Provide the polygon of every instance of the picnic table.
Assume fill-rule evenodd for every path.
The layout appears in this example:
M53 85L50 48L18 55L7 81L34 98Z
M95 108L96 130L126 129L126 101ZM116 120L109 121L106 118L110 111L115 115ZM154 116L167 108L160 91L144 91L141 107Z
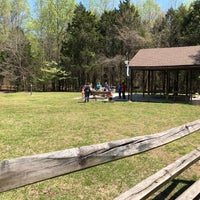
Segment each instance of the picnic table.
M92 93L93 97L95 100L99 99L103 99L101 98L105 99L112 100L112 91L111 90L109 91L99 91L93 90Z

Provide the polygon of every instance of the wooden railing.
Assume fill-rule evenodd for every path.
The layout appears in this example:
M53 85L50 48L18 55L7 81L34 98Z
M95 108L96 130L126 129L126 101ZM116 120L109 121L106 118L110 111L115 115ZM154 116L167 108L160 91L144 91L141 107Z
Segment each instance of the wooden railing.
M142 199L146 199L152 194L159 189L165 184L177 176L183 171L189 167L200 159L200 148L199 148L186 155L154 174L138 184L134 187L126 192L122 194L117 198L114 199L117 200L125 200L132 199L137 200ZM195 187L198 192L190 194L190 196L195 195L192 197L196 197L200 191L200 190L197 189L200 188L200 182L196 182L199 184L194 185ZM192 199L194 198L189 198Z
M141 136L133 138L115 141L76 148L69 149L61 151L23 157L0 162L0 192L6 191L45 180L55 177L68 174L73 172L78 171L112 161L141 153L166 144L188 135L200 129L200 120L198 120L169 130L151 135ZM133 188L116 198L116 200L129 199L144 199L153 193L163 185L179 174L200 159L200 147L189 154L183 157L140 183ZM194 187L199 187L200 185L199 180Z

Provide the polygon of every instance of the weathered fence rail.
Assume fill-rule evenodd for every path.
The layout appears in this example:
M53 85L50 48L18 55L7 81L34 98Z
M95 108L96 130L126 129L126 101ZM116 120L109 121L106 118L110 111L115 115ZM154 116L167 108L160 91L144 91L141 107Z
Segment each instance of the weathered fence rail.
M163 132L145 136L141 136L133 138L115 141L88 146L84 146L79 148L68 149L66 150L24 157L9 160L5 160L0 162L0 192L2 192L34 183L70 173L81 170L98 165L144 152L149 150L166 144L188 135L200 129L200 120L196 120L196 121L189 123L183 125ZM195 158L188 163L188 166L193 163L199 159L199 149L197 149L198 154L197 158ZM175 163L175 170L177 168Z
M188 200L196 198L200 193L200 179L197 181L184 192L175 200Z
M130 200L132 199L137 200L146 199L152 194L159 189L165 184L176 177L177 176L183 171L189 167L200 159L200 148L197 149L179 159L178 160L159 171L138 184L134 187L126 192L120 195L119 197L115 198L115 200ZM199 189L198 193L199 191L200 193L200 187ZM189 198L192 199L194 198Z

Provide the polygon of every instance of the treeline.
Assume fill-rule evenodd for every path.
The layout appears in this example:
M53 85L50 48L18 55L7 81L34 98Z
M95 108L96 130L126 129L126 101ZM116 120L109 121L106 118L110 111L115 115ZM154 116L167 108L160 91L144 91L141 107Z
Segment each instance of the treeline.
M190 5L181 5L177 8L172 7L164 13L159 6L154 0L147 0L143 3L139 5L135 5L129 0L125 0L120 2L118 7L114 9L108 0L91 1L87 8L82 4L77 5L74 0L37 0L34 9L29 6L25 0L0 0L0 85L4 85L15 86L18 91L28 90L31 83L34 90L41 91L78 91L86 81L91 82L95 84L99 79L102 82L107 81L113 85L117 85L126 78L124 59L131 59L140 48L161 47L170 47L200 45L200 0L193 1Z

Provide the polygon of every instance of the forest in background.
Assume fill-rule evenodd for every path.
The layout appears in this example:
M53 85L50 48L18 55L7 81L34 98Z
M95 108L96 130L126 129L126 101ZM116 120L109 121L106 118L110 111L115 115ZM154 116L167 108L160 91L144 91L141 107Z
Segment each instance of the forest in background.
M154 0L147 0L139 5L135 5L129 0L120 1L118 8L110 8L107 0L92 1L88 9L81 3L77 5L75 0L37 0L34 8L30 8L27 0L0 0L0 86L14 87L18 91L27 91L32 83L34 91L80 91L86 81L91 82L95 84L99 79L103 84L104 80L113 85L117 85L126 79L126 73L124 60L132 58L140 48L172 47L200 45L200 0L193 1L188 5L181 5L177 8L172 7L164 13L159 6ZM199 74L194 74L194 79L199 79Z

